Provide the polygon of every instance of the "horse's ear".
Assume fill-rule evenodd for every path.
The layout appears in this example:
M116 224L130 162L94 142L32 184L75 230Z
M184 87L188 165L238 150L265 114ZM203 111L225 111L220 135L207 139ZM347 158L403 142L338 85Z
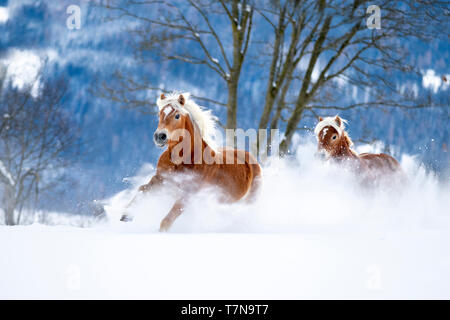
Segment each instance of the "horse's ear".
M319 118L319 122L323 121L323 117L321 117L319 116L318 120Z
M336 116L335 119L335 121L339 128L340 126L341 128L342 123L341 118L338 116Z
M186 104L185 103L185 99L183 95L181 94L180 93L178 100L178 102L182 105Z
M166 98L163 92L160 97L161 100L164 100Z

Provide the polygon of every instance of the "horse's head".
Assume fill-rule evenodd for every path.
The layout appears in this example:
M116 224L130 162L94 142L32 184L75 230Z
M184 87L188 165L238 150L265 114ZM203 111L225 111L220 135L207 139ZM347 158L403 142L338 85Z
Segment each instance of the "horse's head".
M324 151L330 155L334 155L339 153L343 147L350 147L352 143L350 139L344 130L345 126L346 120L342 119L338 116L334 116L336 117L319 118L319 122L316 127L314 131L318 141L318 147L319 151Z
M154 141L157 146L163 147L171 143L178 143L185 130L187 130L188 123L190 123L189 115L182 107L185 103L185 98L181 93L176 101L171 100L164 104L166 98L164 94L161 94L160 99L158 99L158 104L161 104L159 115L159 121L158 126L154 134ZM176 142L175 140L176 135Z

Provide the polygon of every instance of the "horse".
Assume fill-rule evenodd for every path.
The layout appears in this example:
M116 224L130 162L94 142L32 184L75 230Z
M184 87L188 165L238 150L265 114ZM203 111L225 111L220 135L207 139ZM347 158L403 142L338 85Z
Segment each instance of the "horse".
M210 110L206 110L195 103L188 93L172 93L167 95L161 94L157 101L159 112L159 122L153 137L155 143L158 147L165 148L157 163L156 173L147 184L140 186L138 194L126 208L128 209L139 194L147 194L164 187L175 187L181 191L172 208L161 222L159 231L167 231L182 213L191 195L209 186L216 187L221 191L220 201L230 203L244 199L248 202L254 201L257 195L261 181L261 168L255 157L246 151L229 148L220 149L216 147L212 138L217 118L213 116ZM121 221L127 221L132 220L126 211L121 217Z
M319 121L315 128L314 132L318 141L318 151L326 154L327 157L332 159L339 163L351 164L349 165L357 174L363 174L363 184L372 183L383 177L391 177L398 174L403 177L403 173L399 163L396 159L389 155L382 153L375 154L369 153L365 153L357 154L351 147L353 143L345 129L346 120L336 115L335 117L327 117L325 118L319 117Z

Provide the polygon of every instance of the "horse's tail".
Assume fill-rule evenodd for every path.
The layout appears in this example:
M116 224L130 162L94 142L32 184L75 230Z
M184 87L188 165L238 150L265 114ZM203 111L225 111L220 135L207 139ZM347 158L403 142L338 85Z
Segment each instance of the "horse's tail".
M250 188L245 198L246 201L251 203L255 201L259 193L261 187L262 181L262 173L260 165L256 162L254 163L249 163L251 169L252 175L252 179L251 183Z

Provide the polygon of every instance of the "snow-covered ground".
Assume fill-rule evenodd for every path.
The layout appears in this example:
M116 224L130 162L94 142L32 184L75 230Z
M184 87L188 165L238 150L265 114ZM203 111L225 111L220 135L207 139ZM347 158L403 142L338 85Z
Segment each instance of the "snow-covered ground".
M325 164L314 158L314 143L307 143L298 147L296 161L274 161L264 169L264 186L259 200L253 205L219 205L210 191L195 197L168 234L157 233L160 221L173 203L170 193L162 192L141 200L130 209L136 219L130 223L120 223L118 218L139 184L148 179L152 172L152 167L144 168L141 176L130 180L132 187L105 201L109 222L94 224L88 229L71 226L44 226L39 224L15 227L0 227L0 298L147 298L200 299L360 298L450 298L450 190L448 184L440 183L411 157L402 156L402 165L410 180L409 186L399 190L387 188L375 191L362 190L349 175L333 165Z
M35 225L28 227L1 228L0 237L1 257L0 298L130 298L215 299L345 298L450 298L450 265L448 232L434 230L391 232L381 235L357 232L338 234L325 233L267 234L210 233L204 234L161 234L100 229L79 229L71 227L48 227Z

